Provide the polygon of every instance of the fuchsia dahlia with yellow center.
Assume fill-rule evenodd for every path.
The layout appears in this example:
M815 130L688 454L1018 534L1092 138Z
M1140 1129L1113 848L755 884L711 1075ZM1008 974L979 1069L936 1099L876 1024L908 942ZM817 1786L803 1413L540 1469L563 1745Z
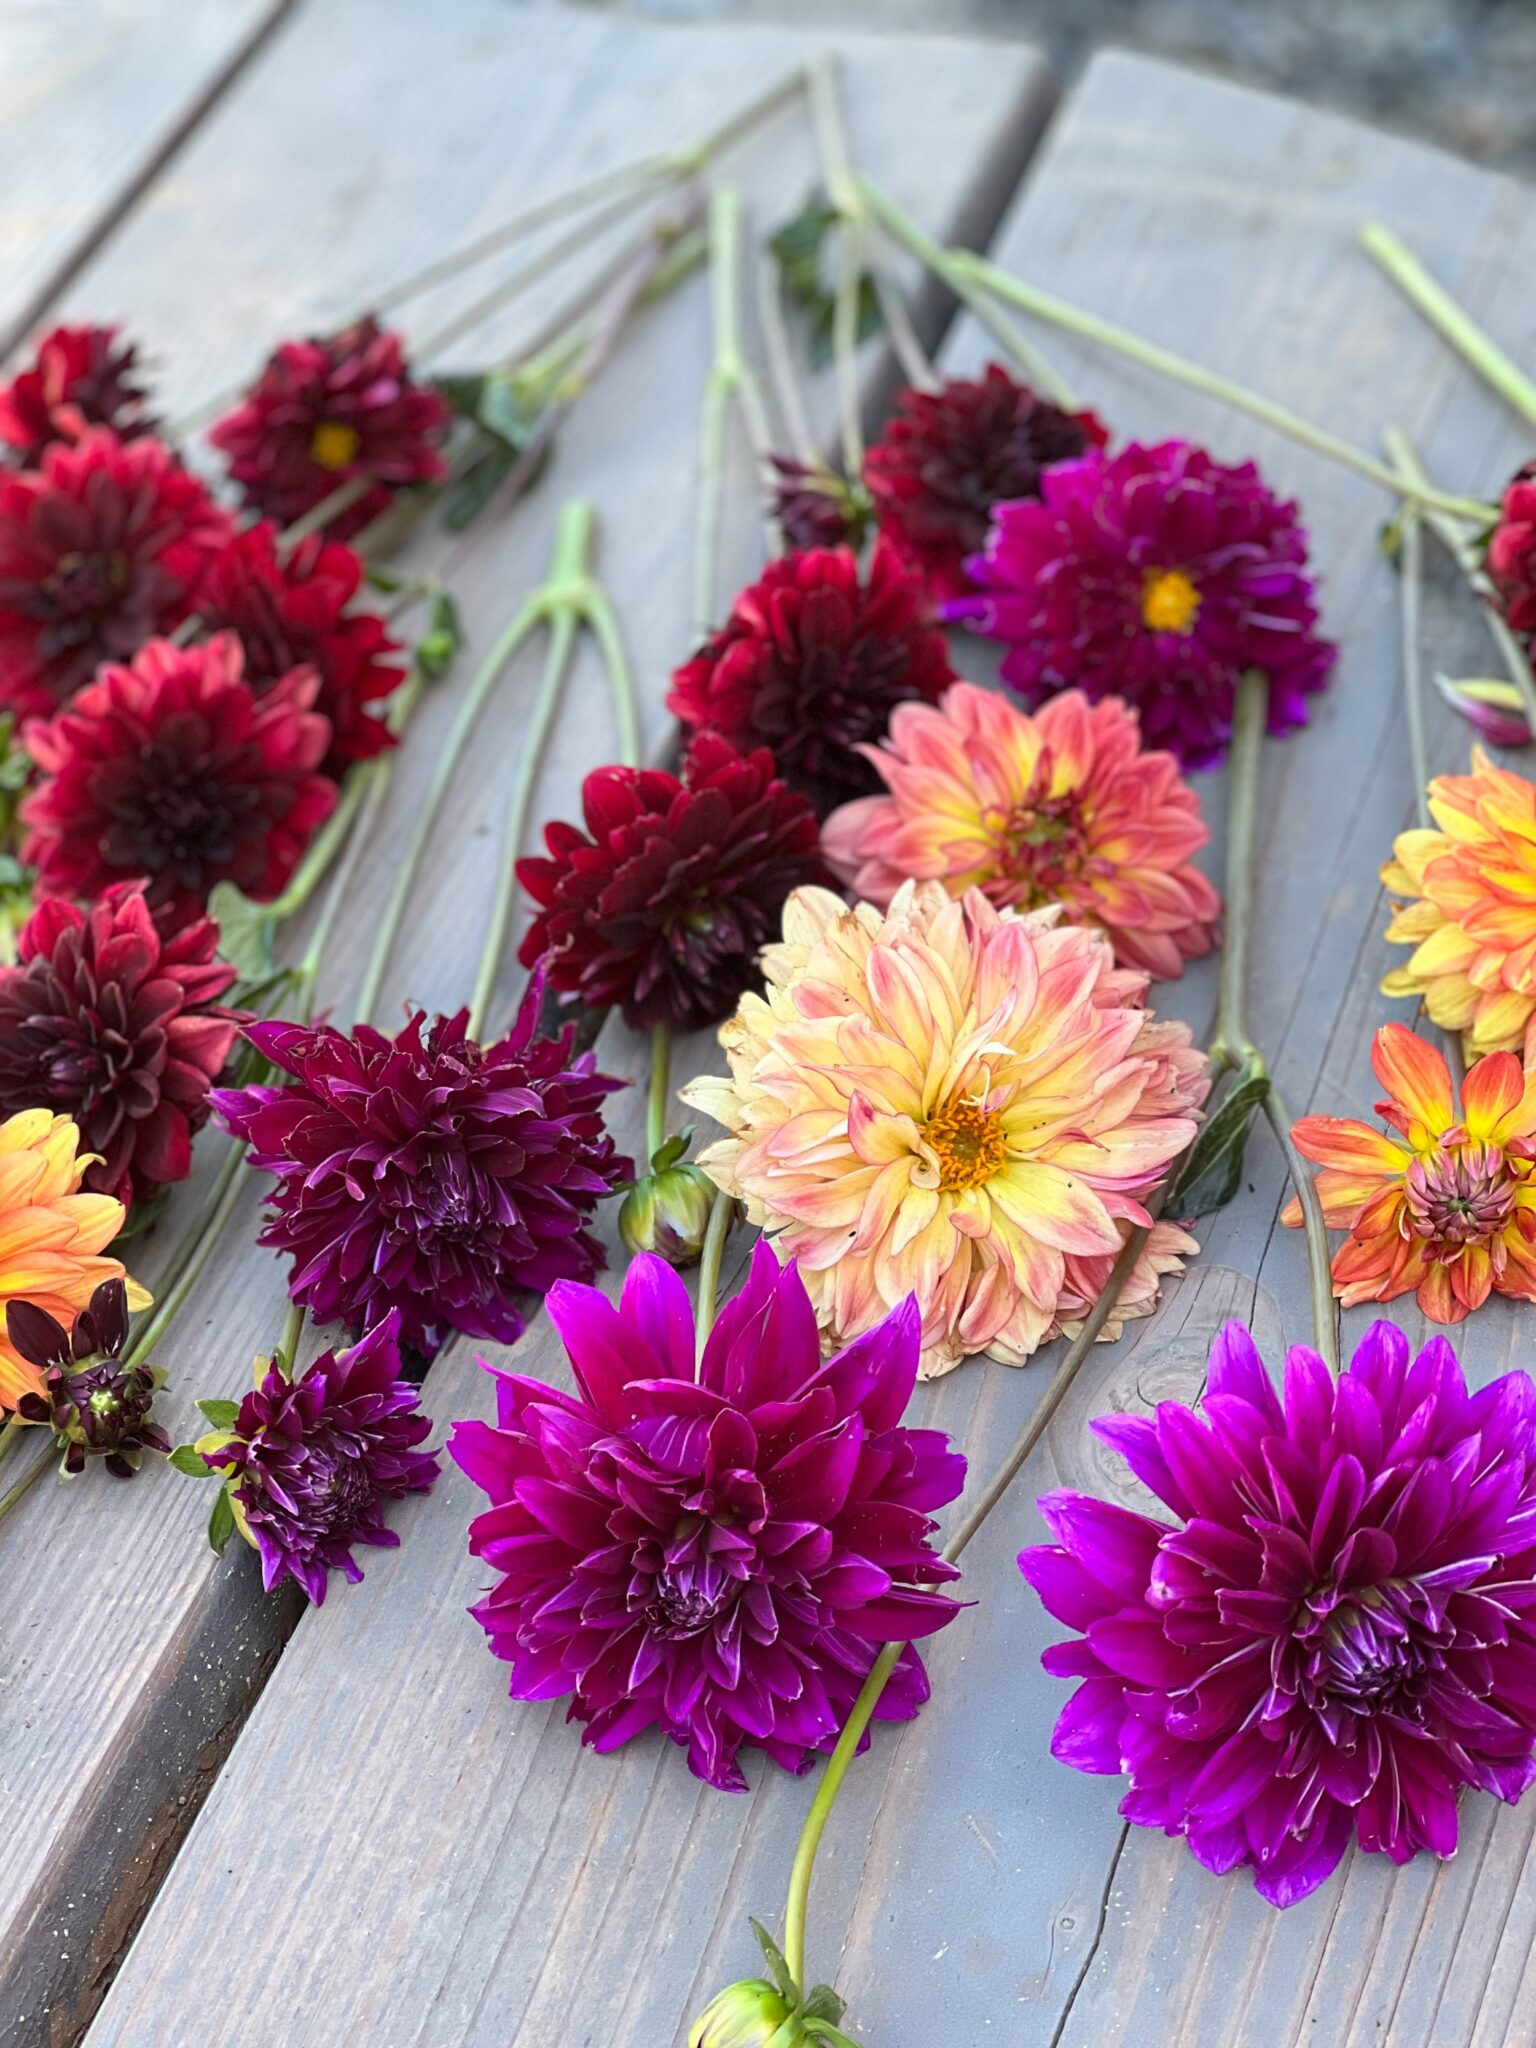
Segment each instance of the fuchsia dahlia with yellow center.
M796 889L786 905L783 943L765 950L766 996L747 995L720 1034L731 1074L693 1081L683 1099L715 1117L730 1134L701 1154L700 1164L800 1266L827 1344L846 1344L913 1293L923 1314L923 1374L943 1373L973 1352L1020 1364L1091 1299L1129 1229L1148 1220L1143 1201L1191 1140L1208 1084L1205 1061L1181 1023L1156 1023L1142 1006L1147 977L1116 968L1104 935L1059 923L1059 911L1000 912L977 890L953 901L938 882L905 885L885 913L814 888ZM1121 1304L1121 1316L1151 1308L1157 1279L1190 1240L1158 1225Z

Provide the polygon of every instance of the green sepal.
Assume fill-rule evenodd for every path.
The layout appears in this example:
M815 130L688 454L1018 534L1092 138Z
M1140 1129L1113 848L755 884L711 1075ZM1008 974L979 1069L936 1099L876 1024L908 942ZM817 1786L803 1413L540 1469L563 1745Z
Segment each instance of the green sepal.
M175 1470L193 1478L207 1479L215 1476L202 1457L192 1444L177 1445L168 1455L167 1461Z
M650 1166L652 1173L665 1172L685 1158L693 1137L693 1127L689 1126L665 1139L652 1156Z
M805 2000L803 2011L807 2020L834 2025L842 2018L846 2004L831 1986L823 1984L814 1987Z
M757 1919L749 1917L749 1924L759 1945L772 1978L782 1997L791 2005L799 2005L799 1989L789 1971L785 1957L774 1939Z
M240 1404L233 1400L212 1398L197 1400L195 1405L215 1430L225 1431L233 1429L238 1419Z
M1242 1069L1218 1107L1203 1126L1167 1205L1171 1214L1192 1219L1208 1215L1225 1206L1236 1193L1240 1182L1246 1145L1253 1119L1267 1100L1271 1082L1261 1061L1251 1060Z
M236 1525L227 1485L220 1487L211 1511L208 1524L208 1539L210 1546L216 1554L221 1555L235 1531Z
M412 650L416 669L429 681L439 680L451 665L462 644L463 634L457 607L450 592L441 588L433 594L429 608L427 628Z

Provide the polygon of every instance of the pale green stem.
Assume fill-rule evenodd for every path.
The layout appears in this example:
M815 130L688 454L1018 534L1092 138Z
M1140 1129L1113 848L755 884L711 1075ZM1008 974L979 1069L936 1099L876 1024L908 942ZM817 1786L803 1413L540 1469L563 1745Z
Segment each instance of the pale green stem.
M728 184L717 186L711 196L709 224L713 347L711 368L705 385L700 432L700 464L694 566L694 630L700 639L714 626L719 527L727 423L732 401L739 407L757 467L761 469L770 454L770 437L758 384L741 343L742 203L739 189ZM781 543L775 522L768 520L770 552L778 552Z
M833 307L832 340L844 471L850 482L862 473L864 452L857 359L859 299L863 268L866 210L858 185L854 182L838 92L838 56L831 50L819 54L810 72L810 106L829 203L839 217L838 264Z
M53 1460L53 1447L51 1441L40 1456L29 1466L0 1499L0 1520L4 1519L22 1500L35 1484Z
M284 891L264 908L264 916L275 927L295 915L305 906L318 883L325 876L345 841L365 795L368 779L366 771L371 764L357 764L348 772L335 807L318 834L313 839Z
M152 1352L191 1293L244 1189L244 1178L239 1170L244 1158L244 1147L236 1147L222 1164L217 1182L218 1196L209 1209L206 1222L182 1262L176 1280L161 1297L125 1353L123 1362L126 1367L143 1362Z
M0 1461L8 1456L26 1426L19 1418L13 1415L7 1419L0 1431Z
M1339 1369L1338 1314L1335 1303L1327 1226L1313 1171L1297 1151L1292 1134L1294 1123L1271 1077L1264 1098L1265 1115L1282 1152L1302 1210L1311 1299L1311 1309L1315 1347L1335 1376Z
M358 474L345 479L308 511L279 534L278 546L289 552L303 541L318 533L358 501L373 485L373 479L365 474Z
M696 1335L697 1354L700 1359L715 1321L719 1279L725 1244L735 1205L734 1198L717 1190L711 1209L700 1260L696 1307Z
M594 584L588 586L585 601L585 622L595 638L609 680L617 730L617 759L623 766L641 766L641 735L638 697L615 610L602 586Z
M665 1022L654 1025L652 1032L652 1060L647 1105L645 1166L647 1170L667 1136L671 1058L671 1029Z
M306 1316L305 1306L297 1302L290 1302L273 1361L286 1379L295 1379L299 1352Z
M1399 611L1404 702L1416 812L1420 827L1428 829L1432 824L1427 795L1429 772L1422 679L1421 634L1422 562L1422 515L1414 502L1404 499L1398 523ZM1392 466L1410 478L1414 466L1413 450L1400 430L1391 426L1384 431L1383 443Z
M1361 245L1407 299L1464 358L1475 371L1527 421L1536 424L1536 383L1526 376L1435 279L1419 259L1387 227L1372 222L1360 230Z
M756 267L757 306L768 370L769 385L785 435L777 445L808 466L816 465L821 452L809 423L801 381L795 360L795 352L784 310L779 264L770 251L764 251ZM772 474L764 481L773 483Z

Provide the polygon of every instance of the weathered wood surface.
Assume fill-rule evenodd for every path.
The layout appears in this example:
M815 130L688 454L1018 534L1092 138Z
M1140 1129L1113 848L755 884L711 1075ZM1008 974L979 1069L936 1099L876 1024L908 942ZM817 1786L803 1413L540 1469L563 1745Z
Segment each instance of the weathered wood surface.
M205 113L291 0L39 0L2 0L0 15L0 352L13 345Z
M334 322L397 277L529 202L638 154L693 139L812 53L814 40L796 32L670 31L467 0L446 16L404 0L320 0L298 12L199 136L69 289L68 310L124 317L164 361L169 410L193 406L248 374L271 339ZM28 1567L0 1579L0 1795L8 1847L0 1873L0 2037L22 2048L76 2039L295 1617L292 1603L265 1601L243 1546L219 1566L201 1541L207 1494L167 1470L148 1471L129 1487L39 1488L7 1523L7 1542ZM696 416L709 345L707 294L697 281L639 321L611 371L565 430L538 495L514 517L475 530L452 573L471 639L454 681L427 702L402 754L385 826L331 960L322 994L347 1002L458 691L521 595L545 573L556 505L578 492L601 500L600 564L624 619L653 740L669 668L687 647ZM869 38L849 51L854 146L936 227L983 239L1011 194L1049 103L1043 73L1030 54ZM384 1016L410 998L451 1009L466 997L478 956L510 777L540 666L533 648L504 678L429 861L384 990ZM240 1390L254 1353L275 1341L284 1302L279 1266L253 1246L257 1204L249 1198L231 1229L230 1250L190 1304L162 1356L173 1377L166 1426L189 1434L194 1395ZM582 773L612 754L612 720L597 663L581 660L539 790L538 816L572 813ZM790 111L728 159L761 226L795 209L816 177L805 114ZM206 1949L191 2004L145 2023L159 2044L201 2039L212 1994ZM428 334L489 282L482 274L422 305L414 331ZM746 572L758 544L740 476L727 573ZM508 342L571 290L563 276L491 337ZM450 1498L438 1516L440 1570L457 1561L464 1516ZM491 1742L505 1737L496 1672L480 1669ZM280 2022L250 2019L231 2038L278 2038ZM906 111L921 90L926 120L915 132ZM423 569L442 561L441 541L414 558ZM151 1282L162 1247L135 1259Z

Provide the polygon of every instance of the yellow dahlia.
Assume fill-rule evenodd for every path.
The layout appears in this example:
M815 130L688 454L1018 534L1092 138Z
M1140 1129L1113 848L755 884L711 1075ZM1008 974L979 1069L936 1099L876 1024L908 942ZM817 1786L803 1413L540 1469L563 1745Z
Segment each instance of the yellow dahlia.
M1481 749L1474 749L1471 775L1437 777L1429 786L1430 809L1439 829L1415 829L1400 834L1380 877L1390 890L1410 900L1397 908L1386 934L1388 939L1415 947L1406 964L1383 979L1383 992L1422 1000L1435 1024L1463 1033L1469 1055L1521 1048L1536 1013L1536 784L1494 764Z
M729 1131L699 1162L800 1267L829 1346L846 1344L912 1293L923 1313L923 1372L930 1377L979 1352L1017 1365L1084 1307L1130 1228L1146 1220L1142 1199L1191 1140L1208 1083L1205 1059L1180 1023L1155 1023L1142 1006L1147 976L1117 967L1103 934L1059 923L1060 911L1000 912L976 889L953 901L940 882L907 883L884 912L813 887L793 891L785 907L783 943L764 950L765 996L747 995L720 1033L731 1074L693 1081L682 1096ZM1129 1312L1145 1312L1155 1298L1157 1276L1189 1242L1165 1231L1143 1259Z
M35 1303L68 1330L101 1282L126 1275L120 1261L100 1255L122 1227L124 1204L107 1195L80 1192L80 1183L93 1155L78 1155L79 1132L71 1118L34 1108L0 1121L0 1410L13 1409L21 1394L44 1391L42 1374L15 1350L4 1330L4 1306L13 1299ZM130 1308L147 1307L150 1297L132 1281L127 1282Z

